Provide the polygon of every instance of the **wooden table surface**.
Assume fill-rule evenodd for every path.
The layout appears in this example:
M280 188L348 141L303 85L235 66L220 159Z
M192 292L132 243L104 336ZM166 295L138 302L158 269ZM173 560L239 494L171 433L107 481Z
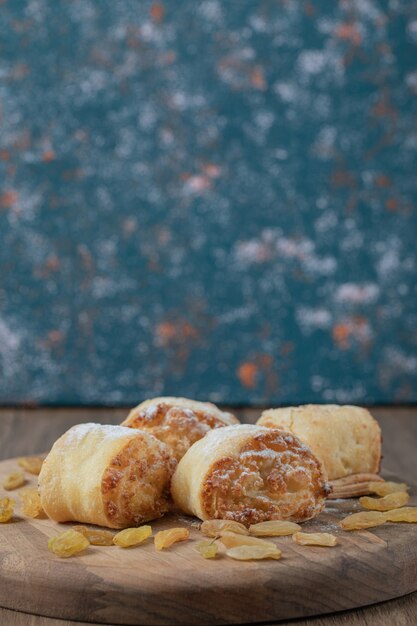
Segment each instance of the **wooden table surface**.
M49 408L47 409L0 409L0 460L16 456L35 454L49 449L58 436L74 424L87 421L94 421L104 423L119 423L127 414L126 409L113 409L91 408L87 409ZM383 433L383 468L397 474L406 481L415 482L417 478L417 407L409 408L380 408L372 409L372 413L380 422ZM401 598L365 608L331 615L279 623L291 626L356 626L360 625L373 626L412 626L416 625L417 605L417 592ZM0 608L0 624L6 626L89 626L84 623L28 615ZM261 411L252 409L242 409L235 411L243 422L255 422Z

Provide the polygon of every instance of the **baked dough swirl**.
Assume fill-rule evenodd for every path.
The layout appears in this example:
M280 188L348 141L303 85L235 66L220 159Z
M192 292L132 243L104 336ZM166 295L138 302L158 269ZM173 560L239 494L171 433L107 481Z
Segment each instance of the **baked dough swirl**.
M334 480L354 474L375 474L379 472L381 456L381 431L379 426L368 410L357 406L321 405L301 405L303 406L264 410L257 424L272 428L280 428L293 433L308 445L324 466L329 480Z
M180 461L172 479L171 491L176 506L184 512L198 517L203 520L216 518L233 520L247 524L276 519L302 521L313 518L323 509L326 496L330 492L320 463L308 448L294 435L282 431L245 424L213 430L191 447Z
M42 506L49 518L59 522L77 521L115 528L131 527L161 516L169 509L169 485L175 464L167 447L148 433L132 430L124 427L88 423L74 426L57 440L43 463L39 478L39 487Z
M193 443L205 436L210 430L238 423L238 419L234 415L222 411L213 404L190 400L185 398L167 397L160 397L145 401L132 409L122 425L143 430L149 432L161 441L168 445L174 458L179 461Z

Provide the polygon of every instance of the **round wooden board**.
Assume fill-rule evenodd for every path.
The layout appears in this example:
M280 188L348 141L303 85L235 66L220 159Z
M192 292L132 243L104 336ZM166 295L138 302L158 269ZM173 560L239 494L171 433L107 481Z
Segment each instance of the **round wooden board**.
M284 552L281 561L238 562L223 556L214 560L205 560L195 550L195 543L202 538L193 518L171 516L152 524L155 531L178 525L190 527L191 540L174 546L166 551L156 552L151 541L145 545L128 549L92 546L81 555L67 559L59 559L47 550L47 538L71 526L67 524L57 524L47 519L31 520L20 516L20 504L13 522L0 525L0 606L39 615L83 621L113 623L129 625L160 625L165 624L194 625L250 623L316 615L358 607L404 595L417 589L417 526L412 524L390 524L367 531L346 533L336 523L348 513L359 509L358 501L345 501L329 501L326 511L316 520L305 524L303 530L332 532L338 536L339 545L333 548L305 547L296 545L289 537L273 539ZM0 462L0 485L6 475L17 468L16 460ZM19 500L17 492L6 492L0 487L0 497L7 495ZM36 477L28 475L30 484L36 485ZM414 489L411 503L417 503Z

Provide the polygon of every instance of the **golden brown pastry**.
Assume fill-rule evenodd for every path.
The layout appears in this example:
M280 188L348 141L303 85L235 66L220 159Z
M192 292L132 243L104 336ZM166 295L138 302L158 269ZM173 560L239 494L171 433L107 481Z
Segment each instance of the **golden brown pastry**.
M354 406L324 405L304 405L304 406L270 409L263 412L257 423L262 426L273 428L282 428L296 435L307 444L323 464L330 481L353 474L375 473L379 471L381 455L381 432L378 423L366 409Z
M58 522L77 521L115 528L134 526L163 515L169 509L169 484L175 464L167 447L148 433L132 430L124 427L88 423L74 426L57 440L43 463L39 478L39 488L42 507L50 518Z
M145 401L132 409L122 425L147 431L169 446L176 460L180 460L192 444L206 435L210 430L238 423L238 419L234 415L220 410L214 404L195 401L184 398L168 397L160 397Z
M314 517L323 509L326 496L330 491L324 477L320 463L308 448L294 435L282 431L245 424L227 427L211 431L202 439L193 444L178 464L172 480L171 490L174 501L178 508L203 520L216 518L229 519L248 524L277 519L297 521L304 521Z

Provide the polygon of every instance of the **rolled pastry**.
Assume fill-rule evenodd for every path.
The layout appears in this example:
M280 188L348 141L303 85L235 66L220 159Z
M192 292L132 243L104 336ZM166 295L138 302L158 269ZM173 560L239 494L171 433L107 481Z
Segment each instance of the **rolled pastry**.
M218 518L229 519L248 524L277 519L299 521L311 519L323 509L326 496L330 491L324 477L320 463L308 448L294 435L278 430L269 429L254 425L245 424L213 430L191 447L180 461L172 479L171 490L175 504L185 513L192 514L203 520Z
M370 473L375 473L379 471L381 455L381 432L378 423L366 409L354 406L322 405L304 405L304 406L270 409L263 412L257 423L263 426L273 428L282 428L296 435L309 446L325 467L329 480L333 480L353 474Z
M57 440L43 463L39 478L39 488L42 507L50 518L58 522L77 521L115 528L134 526L163 515L169 509L169 484L175 464L166 446L148 433L133 430L123 427L88 423L74 426Z
M195 401L184 398L168 397L160 397L145 401L132 409L122 425L147 431L169 446L175 459L179 461L192 444L206 435L210 430L238 423L236 416L218 409L214 404Z

